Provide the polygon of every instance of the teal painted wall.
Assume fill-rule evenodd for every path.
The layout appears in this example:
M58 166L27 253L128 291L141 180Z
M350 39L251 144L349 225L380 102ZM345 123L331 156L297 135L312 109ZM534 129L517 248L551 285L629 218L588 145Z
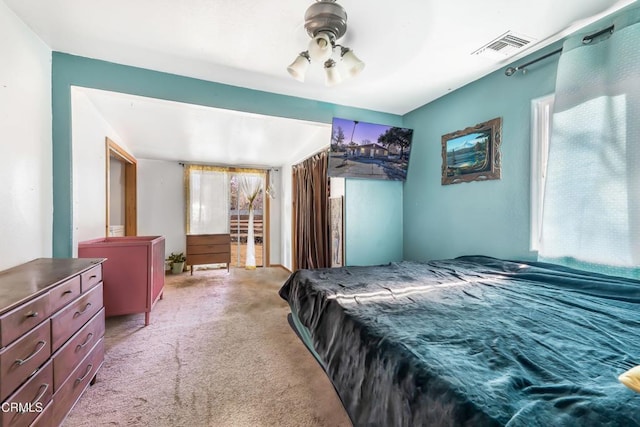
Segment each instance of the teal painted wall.
M345 188L345 264L350 266L359 265L372 265L383 264L393 261L401 261L403 257L402 235L403 231L403 183L399 181L369 180L359 179L346 179Z
M389 114L248 89L164 73L55 52L52 56L53 164L53 191L54 207L53 230L53 257L67 257L72 255L72 202L71 109L70 86L76 86L106 90L175 101L268 115L329 123L334 116L357 120L398 126L402 125L402 117ZM376 223L375 218L370 217L367 210L361 211L354 209L349 220L359 224ZM360 184L361 190L374 189L380 184L372 181ZM402 245L402 235L398 234L393 245ZM397 211L396 207L388 207L391 213ZM382 209L387 208L385 204L380 204ZM345 227L351 228L348 222Z
M529 67L527 74L518 73L510 77L505 76L503 68L459 89L404 116L404 126L415 129L407 180L404 189L404 258L410 260L442 259L469 254L479 254L511 259L535 259L535 254L529 251L530 167L531 100L554 92L558 54ZM441 136L495 118L503 118L501 151L502 161L502 176L501 180L441 185L441 169L442 163ZM561 46L556 44L516 63L521 64Z

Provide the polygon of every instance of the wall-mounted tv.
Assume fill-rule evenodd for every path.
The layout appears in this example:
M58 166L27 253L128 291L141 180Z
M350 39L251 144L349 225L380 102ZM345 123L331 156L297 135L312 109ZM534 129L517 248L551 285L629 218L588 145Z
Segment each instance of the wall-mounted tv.
M332 177L365 178L391 180L406 180L413 133L412 129L403 128L344 119L335 117L332 122L332 133L328 171L328 175Z

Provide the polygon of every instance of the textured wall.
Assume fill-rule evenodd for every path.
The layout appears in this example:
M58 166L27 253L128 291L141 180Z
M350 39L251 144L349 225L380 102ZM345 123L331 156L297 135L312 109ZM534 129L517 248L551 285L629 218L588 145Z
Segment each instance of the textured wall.
M480 254L499 257L532 259L535 255L529 251L530 143L531 100L552 93L554 89L558 55L530 67L526 74L518 73L510 77L505 76L502 69L457 90L404 116L405 126L415 129L408 176L404 190L404 258L412 260L442 259L467 254ZM441 185L441 136L495 118L503 118L501 151L502 161L502 176L500 180ZM532 56L534 58L559 47L555 44ZM517 63L527 62L530 58L525 58Z
M75 161L73 165L73 242L71 255L77 256L77 242L103 237L107 234L105 229L106 221L106 145L105 136L109 138L124 149L128 150L126 143L102 116L84 93L74 89L72 94L73 104L72 120L74 124L72 135L73 141L72 154Z
M0 157L0 243L0 270L40 257L51 256L52 202L51 172L52 168L51 127L51 50L0 0L0 129L2 153Z
M167 256L172 252L186 252L185 219L184 168L176 162L156 160L138 159L138 235L161 235L165 237L165 252Z
M383 264L393 261L399 261L403 259L402 237L403 233L403 183L399 181L371 180L357 179L346 179L345 198L345 265L372 265Z

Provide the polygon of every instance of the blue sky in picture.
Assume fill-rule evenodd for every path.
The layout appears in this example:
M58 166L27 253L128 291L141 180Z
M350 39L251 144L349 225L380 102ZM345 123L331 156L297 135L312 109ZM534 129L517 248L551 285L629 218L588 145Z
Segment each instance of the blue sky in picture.
M457 150L475 145L477 142L481 142L483 139L488 138L486 132L477 132L455 138L447 141L447 151L452 151Z
M377 143L379 136L385 133L389 129L393 127L391 126L382 125L363 122L357 122L350 120L338 118L334 118L332 122L332 133L336 131L339 125L342 129L345 137L344 144L349 144L353 139L353 142L359 145L363 144L365 140L369 140L372 143Z

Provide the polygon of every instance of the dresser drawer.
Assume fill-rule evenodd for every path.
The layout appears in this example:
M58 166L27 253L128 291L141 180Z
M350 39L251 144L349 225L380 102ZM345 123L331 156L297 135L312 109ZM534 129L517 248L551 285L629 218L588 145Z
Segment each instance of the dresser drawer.
M54 313L72 301L80 295L81 291L81 279L79 275L70 280L53 288L49 293L50 313Z
M52 420L52 424L55 426L59 425L88 385L99 369L104 359L104 340L102 337L96 344L87 356L77 367L58 390L54 393L54 404Z
M216 244L214 245L223 244L230 244L230 234L219 234L217 235L187 235L187 246L194 245L205 245Z
M42 323L33 330L22 337L14 343L0 352L0 402L5 399L48 359L51 354L51 348L50 339L51 335L50 323L47 321Z
M105 328L105 320L104 309L102 309L84 326L57 352L53 356L54 384L54 391L58 390L69 375L77 365L88 353L99 339L104 336Z
M212 254L221 253L225 254L230 252L230 244L217 245L213 244L211 245L190 245L187 249L187 253L191 255L202 254Z
M82 293L86 292L95 286L102 281L102 265L99 265L81 274L81 283Z
M40 323L50 315L49 308L49 293L47 292L0 317L0 347L6 346L19 337Z
M68 339L100 310L103 304L102 282L81 296L75 301L51 317L52 351L55 352Z
M51 400L53 395L53 372L52 363L48 362L33 376L8 399L3 403L2 418L2 427L18 427L29 426L33 420L37 418L44 410Z
M190 265L213 264L216 263L226 263L230 262L230 254L229 253L225 254L209 254L187 255L187 264Z
M53 408L53 401L50 401L49 403L37 417L31 425L30 427L59 427L56 424L55 426L52 424Z

